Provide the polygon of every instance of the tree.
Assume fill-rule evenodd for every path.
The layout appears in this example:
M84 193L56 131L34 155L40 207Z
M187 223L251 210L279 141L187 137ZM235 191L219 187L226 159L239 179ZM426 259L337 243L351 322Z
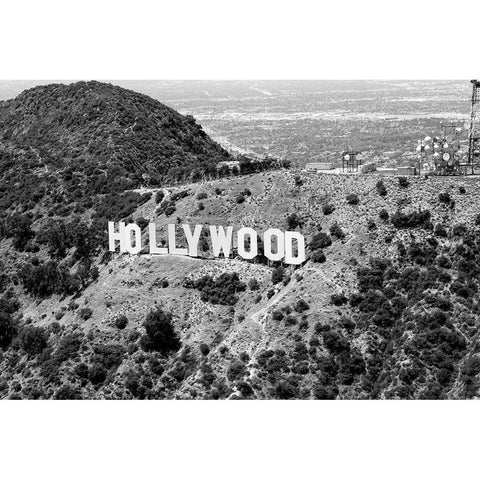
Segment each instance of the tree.
M348 194L346 198L347 203L351 205L356 205L359 203L359 199L357 195L355 194Z
M19 338L23 349L30 355L38 355L47 347L48 335L44 328L27 325L20 331Z
M158 309L150 311L146 318L144 326L146 333L142 339L142 346L145 351L152 350L157 351L165 355L179 350L181 345L180 339L174 329L172 321L172 315L170 312L166 312L159 307Z
M0 348L7 348L10 344L12 340L16 333L15 325L10 315L4 311L0 311Z
M285 269L281 266L278 266L272 273L272 283L275 284L282 282L285 273Z

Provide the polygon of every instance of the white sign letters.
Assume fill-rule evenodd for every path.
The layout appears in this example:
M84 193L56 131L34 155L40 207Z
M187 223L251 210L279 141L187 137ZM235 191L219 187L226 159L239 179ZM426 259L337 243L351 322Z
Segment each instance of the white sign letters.
M299 265L305 261L305 239L299 232L291 231L284 232L273 227L263 233L263 244L264 254L270 261L283 261L288 264ZM156 224L148 223L149 253L155 255L176 255L198 257L198 246L204 225L195 225L193 232L189 224L182 224L183 233L188 247L178 247L176 237L176 224L168 224L167 229L168 246L158 246ZM134 223L126 224L120 221L116 227L114 222L108 222L109 248L111 252L117 251L117 241L121 253L139 254L142 249L142 233L140 227ZM227 227L210 225L209 230L211 241L211 249L215 257L223 256L228 258L234 251L234 235L232 226ZM252 227L242 227L236 234L236 242L238 254L242 259L250 260L256 257L259 249L258 234Z

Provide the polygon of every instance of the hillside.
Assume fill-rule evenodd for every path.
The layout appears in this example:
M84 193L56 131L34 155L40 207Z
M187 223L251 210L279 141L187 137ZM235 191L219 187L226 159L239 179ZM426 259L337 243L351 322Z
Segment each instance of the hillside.
M145 226L145 218L162 226L173 222L252 226L260 232L271 226L301 230L309 242L309 261L294 271L260 261L253 263L237 259L214 259L205 246L204 258L106 255L107 242L103 236L96 252L90 255L87 275L78 258L78 242L67 243L60 254L58 234L30 241L40 248L35 255L19 252L15 263L11 262L11 239L1 242L5 268L2 378L3 397L16 398L470 398L477 395L480 360L478 356L479 216L480 195L477 178L382 179L378 176L339 176L279 171L163 189L140 190L146 199L126 220ZM58 267L47 269L47 252L52 252ZM78 282L83 273L80 283L68 290L63 285Z

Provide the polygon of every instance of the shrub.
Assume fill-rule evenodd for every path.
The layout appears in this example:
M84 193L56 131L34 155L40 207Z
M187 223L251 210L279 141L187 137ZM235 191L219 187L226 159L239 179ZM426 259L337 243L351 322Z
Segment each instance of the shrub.
M460 186L459 189L459 193L461 194L465 194L466 192L466 190L464 186Z
M294 308L297 313L301 313L309 309L310 308L308 304L305 300L301 299L299 299L294 306Z
M89 369L89 379L93 385L97 385L104 382L106 380L107 374L107 370L99 363L94 363Z
M243 194L239 194L239 196L238 194L235 200L237 204L241 204L244 203L245 199L244 195Z
M443 192L439 194L438 199L441 203L450 204L450 203L452 200L450 194L447 192Z
M332 241L329 235L323 232L317 232L312 238L309 243L309 246L310 250L314 251L319 249L323 249L332 245Z
M148 220L143 217L138 217L140 218L137 218L135 223L139 226L141 230L145 229L148 225L149 224L149 220Z
M9 346L12 340L16 333L15 325L9 313L8 313L0 309L0 347L5 349Z
M202 211L205 210L205 206L203 202L199 202L197 208L198 206L198 211Z
M332 294L330 298L331 299L331 303L336 306L340 306L346 304L348 300L344 294L345 293L340 293L338 294Z
M158 205L164 199L165 195L164 191L162 190L160 190L156 192L155 197L155 201Z
M300 175L296 174L294 178L295 186L299 187L303 185L304 182L303 181Z
M31 356L40 354L47 347L48 335L44 328L27 325L20 330L19 337L20 343L23 349Z
M208 196L206 192L201 192L197 194L196 199L198 200L202 200L207 198Z
M347 203L351 205L356 205L359 203L359 199L357 195L355 194L348 194L346 198Z
M409 182L407 178L408 177L400 176L402 177L398 177L399 186L403 188L407 188L409 186Z
M273 270L271 280L272 278L272 282L274 285L279 283L283 281L285 270L281 265Z
M371 219L367 219L367 228L369 231L373 231L377 229L377 226L374 220L370 218Z
M255 278L251 278L248 284L248 286L251 291L255 291L259 289L260 286L258 280Z
M193 282L193 287L197 289L201 292L201 299L214 304L227 305L235 305L238 300L237 293L246 290L246 284L240 281L237 271L230 273L223 273L215 279L208 274Z
M145 326L146 335L142 338L142 347L146 350L152 350L157 351L165 355L180 349L180 340L174 329L172 321L172 313L163 311L160 307L158 309L150 311L146 318L144 326Z
M81 400L82 396L80 388L72 385L67 384L62 386L58 389L57 389L53 397L56 400Z
M267 299L269 299L274 296L275 292L275 290L273 289L269 289L267 292L266 297L267 295Z
M79 309L78 314L78 315L80 319L85 321L89 319L92 315L93 313L92 309L91 309L87 307Z
M332 214L335 209L335 208L332 204L326 203L322 205L322 211L324 215L328 215Z
M94 346L94 355L92 359L94 363L98 363L102 365L105 369L109 370L118 367L122 363L125 352L125 348L121 345L116 343L111 343L107 344L100 344Z
M293 230L298 227L302 227L303 226L303 222L300 216L296 213L291 213L287 218L287 224L289 229Z
M326 257L323 251L324 250L318 249L314 251L313 251L310 256L311 260L316 263L323 263L326 261Z
M117 317L115 321L115 326L120 330L121 330L125 329L128 323L128 319L125 315L121 315Z
M339 240L344 238L345 236L345 234L336 221L334 224L332 224L329 230L330 230L330 235L334 238L339 239Z
M406 214L398 210L391 218L391 222L397 229L422 227L424 228L431 227L430 219L431 215L429 210L418 210Z
M378 214L379 218L383 221L385 222L388 221L389 217L389 214L387 210L385 209L381 209Z
M434 230L434 234L440 237L442 237L446 238L447 236L447 231L445 227L441 224L436 224Z
M380 180L376 183L376 187L377 193L381 196L386 196L387 194L387 190L382 180Z

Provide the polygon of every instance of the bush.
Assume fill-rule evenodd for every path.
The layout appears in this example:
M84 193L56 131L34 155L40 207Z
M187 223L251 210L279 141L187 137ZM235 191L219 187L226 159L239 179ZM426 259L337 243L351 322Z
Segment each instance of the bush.
M459 193L461 194L465 194L466 192L466 190L464 186L460 186L459 189Z
M452 200L450 194L447 192L443 192L439 194L438 199L441 203L450 204L450 203Z
M359 199L357 195L355 194L348 194L346 198L347 203L351 205L356 205L359 203Z
M330 298L331 298L331 303L336 306L340 306L346 304L348 300L344 294L345 293L341 293L339 294L332 294Z
M9 313L8 313L0 309L0 347L5 349L9 346L12 340L16 333L15 325Z
M389 214L387 210L385 209L381 209L378 214L379 218L383 221L385 222L388 221L389 217Z
M197 206L198 210L198 211L202 211L205 210L205 206L203 202L199 202Z
M407 178L408 177L400 176L402 177L398 177L399 186L403 188L407 188L409 186L409 182Z
M94 363L89 369L89 378L90 382L94 385L97 385L104 382L106 380L107 374L107 370L99 363Z
M237 204L241 204L245 202L245 198L244 195L241 194L237 195L237 196L235 200Z
M345 234L336 221L335 223L331 225L330 230L330 235L334 238L338 239L339 240L344 238L345 236Z
M255 278L251 278L248 284L248 286L251 291L255 291L259 289L260 286L258 280Z
M445 227L441 224L436 224L434 230L434 234L437 236L445 238L447 237L447 231Z
M20 343L22 347L27 353L28 355L32 356L40 354L47 347L48 335L44 328L27 325L20 330L19 337Z
M125 329L128 323L128 319L125 315L121 315L117 317L115 321L115 326L120 330L121 330Z
M196 199L198 200L202 200L207 198L208 196L206 192L201 192L197 194Z
M335 207L331 204L327 203L322 206L322 211L324 215L328 215L332 214L335 209Z
M412 228L416 228L421 227L426 228L431 227L430 219L431 215L429 210L419 210L406 214L398 210L391 218L391 222L397 229Z
M294 306L294 308L297 313L301 313L309 309L310 308L308 304L305 300L301 299L299 299Z
M79 318L84 321L88 320L92 315L93 313L92 309L91 309L87 307L79 309L78 314Z
M381 196L386 196L387 194L387 190L382 180L380 180L376 183L376 187L377 193Z
M139 226L141 230L145 229L148 225L149 224L149 220L148 220L143 217L138 217L140 218L137 218L135 223Z
M377 229L377 226L374 220L370 218L371 219L367 219L367 228L369 231L373 231Z
M215 279L208 274L193 282L193 287L197 289L201 292L201 299L214 304L227 305L235 305L238 300L237 293L246 290L246 285L239 280L238 272L234 272L230 273L223 273Z
M152 350L157 351L165 355L179 350L181 345L180 340L174 329L172 321L172 313L163 311L161 308L151 311L147 316L144 324L146 333L144 337L142 337L142 347L146 350Z
M156 204L159 204L164 199L165 195L164 191L162 190L160 190L156 192L155 196L155 200Z
M309 243L309 248L313 251L326 248L332 245L332 241L329 235L323 232L317 232L312 238Z
M326 257L323 251L324 250L319 249L314 251L313 251L310 256L311 260L316 263L323 263L326 261Z
M303 181L300 175L296 174L294 178L295 184L295 186L299 187L303 185L304 182Z
M287 218L287 224L289 229L292 230L296 229L298 227L303 227L303 222L301 218L298 214L294 213L291 213Z
M275 268L273 272L272 271L272 276L271 278L274 285L279 283L283 281L285 270L282 266L278 266L280 267Z
M81 400L82 396L80 388L72 385L67 384L62 386L58 389L57 389L53 397L56 400Z

